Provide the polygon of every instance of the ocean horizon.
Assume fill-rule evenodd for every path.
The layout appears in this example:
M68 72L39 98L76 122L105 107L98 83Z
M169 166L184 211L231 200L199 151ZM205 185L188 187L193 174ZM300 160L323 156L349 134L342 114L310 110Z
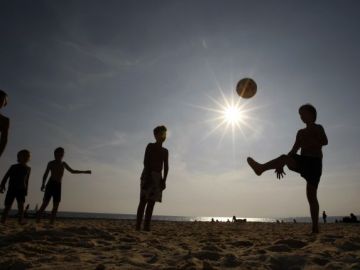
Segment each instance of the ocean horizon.
M81 219L98 219L121 220L135 220L137 215L133 214L126 214L106 213L84 212L60 211L57 215L58 218ZM183 216L161 215L153 215L153 220L162 221L192 222L210 222L213 218L214 221L223 222L232 221L233 216ZM309 217L254 217L236 216L237 219L246 219L247 222L257 222L274 223L278 221L286 223L294 223L294 219L299 223L311 223L311 218ZM336 220L341 221L344 216L327 216L327 223L334 223ZM29 210L28 213L30 216L34 216L35 212L34 210ZM10 211L10 215L16 215L17 211L15 209ZM45 213L50 214L50 210ZM322 221L322 217L318 218Z

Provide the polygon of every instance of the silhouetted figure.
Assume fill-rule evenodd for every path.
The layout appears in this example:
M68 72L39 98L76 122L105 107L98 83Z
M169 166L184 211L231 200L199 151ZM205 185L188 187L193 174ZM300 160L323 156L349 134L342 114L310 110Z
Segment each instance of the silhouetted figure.
M137 211L136 230L140 230L144 213L145 212L144 231L150 231L150 225L155 202L162 202L162 192L166 187L166 181L169 169L168 162L168 158L169 154L167 149L162 146L162 145L166 139L166 132L167 130L165 126L158 126L153 131L156 142L148 144L145 151L144 164L144 168L141 177L141 183L140 200Z
M9 118L6 117L1 114L0 115L0 134L1 132L0 141L0 157L1 157L7 144L8 138L8 133L10 121ZM0 109L6 106L7 104L8 97L6 93L2 90L0 90Z
M247 222L247 219L237 219L236 216L233 216L233 222L243 223Z
M351 212L350 217L344 217L343 220L344 223L357 223L358 221L356 216L352 213Z
M5 190L5 186L8 179L9 181L8 189L5 200L5 207L2 216L1 223L5 224L7 216L10 210L15 199L17 200L18 208L18 218L19 224L23 224L24 209L25 197L27 196L29 179L30 175L31 169L27 164L30 159L30 152L27 150L20 150L17 155L17 159L18 163L11 166L7 172L2 180L0 187L0 191L2 194Z
M327 215L325 211L324 210L322 215L323 217L324 224L327 223Z
M296 219L293 219L293 223L296 224L297 223Z
M71 168L67 163L63 161L64 153L64 148L60 147L54 150L54 155L55 159L49 162L43 177L43 183L42 181L41 191L45 192L42 205L36 215L37 217L37 222L39 222L42 215L44 211L50 202L51 198L53 198L53 207L51 215L50 223L53 224L55 220L61 198L61 186L63 174L65 169L73 174L91 174L91 170L80 171L82 170L75 170ZM45 185L49 172L51 173L50 177L45 187Z
M317 114L315 107L309 104L304 104L299 109L300 119L306 124L305 128L298 131L294 145L290 152L266 163L261 164L249 157L247 160L249 164L256 174L259 175L268 170L275 170L278 179L282 178L285 174L283 167L286 165L289 169L298 173L307 181L307 187L306 192L308 201L310 206L310 210L312 221L312 233L319 233L318 218L319 220L319 205L317 197L317 190L322 172L322 157L323 159L322 147L328 144L328 140L323 127L315 123ZM296 154L300 148L301 150L301 155Z
M211 221L213 224L215 222L214 218L212 218Z
M339 220L335 219L335 223L338 223L338 221Z

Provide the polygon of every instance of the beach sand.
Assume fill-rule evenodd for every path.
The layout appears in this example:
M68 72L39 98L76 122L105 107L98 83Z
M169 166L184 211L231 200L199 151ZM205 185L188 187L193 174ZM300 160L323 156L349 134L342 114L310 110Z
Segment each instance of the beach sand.
M82 269L243 269L360 269L360 224L326 224L321 226L321 233L317 235L310 235L310 224L236 223L179 222L166 222L154 221L152 225L152 232L135 232L134 227L134 221L92 220L59 220L55 226L51 227L46 220L37 226L32 219L24 226L18 226L14 219L9 219L6 226L0 225L0 269L65 269L69 270Z

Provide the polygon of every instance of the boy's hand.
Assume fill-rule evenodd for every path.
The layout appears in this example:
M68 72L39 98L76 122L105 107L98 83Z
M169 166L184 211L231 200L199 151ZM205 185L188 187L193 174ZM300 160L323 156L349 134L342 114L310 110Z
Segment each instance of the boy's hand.
M277 179L281 180L280 179L284 177L285 174L286 176L286 174L283 169L283 167L278 167L280 168L276 168L275 171L277 178Z
M44 192L45 191L45 187L44 183L41 187L41 191Z
M83 172L86 174L91 174L93 172L91 170L87 170Z

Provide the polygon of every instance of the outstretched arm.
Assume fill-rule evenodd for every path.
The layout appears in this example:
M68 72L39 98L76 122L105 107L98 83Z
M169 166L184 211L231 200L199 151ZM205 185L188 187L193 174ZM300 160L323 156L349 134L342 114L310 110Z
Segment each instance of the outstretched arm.
M11 168L12 168L11 166L3 178L1 183L0 186L0 191L2 194L5 190L5 186L8 178L9 178L11 172Z
M1 129L0 146L0 156L2 155L7 144L8 138L9 122L10 121L6 118L4 126L2 130Z
M91 170L83 170L85 171L79 170L75 170L70 167L66 162L62 163L64 164L65 169L69 171L70 173L75 174L91 174Z

